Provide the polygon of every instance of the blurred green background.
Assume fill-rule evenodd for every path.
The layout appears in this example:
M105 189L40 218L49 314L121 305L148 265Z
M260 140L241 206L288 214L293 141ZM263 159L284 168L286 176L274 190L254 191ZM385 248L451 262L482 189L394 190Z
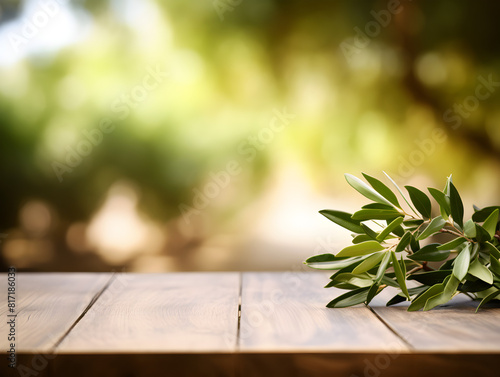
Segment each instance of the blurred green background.
M400 184L441 187L451 172L470 212L472 206L498 205L500 188L500 44L500 3L491 1L346 1L250 0L167 1L99 0L1 0L0 5L0 243L3 269L10 264L30 271L66 271L285 270L301 268L301 261L315 253L337 251L350 237L316 213L325 207L353 211L364 200L347 186L342 174L366 172L382 179L385 170Z

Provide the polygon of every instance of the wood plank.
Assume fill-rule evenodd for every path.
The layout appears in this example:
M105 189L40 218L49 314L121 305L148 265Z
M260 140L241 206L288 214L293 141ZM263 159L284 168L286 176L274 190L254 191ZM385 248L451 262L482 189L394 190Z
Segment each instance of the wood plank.
M239 285L240 277L238 273L170 273L168 274L120 274L85 316L57 348L57 353L143 353L147 352L158 353L233 352L236 348L236 338L238 322Z
M50 372L53 355L41 354L36 354L18 353L16 357L17 364L16 368L11 368L7 366L7 361L0 363L0 376L5 377L11 376L13 377L26 376L47 377L51 376Z
M145 377L160 376L193 377L199 376L208 377L235 377L237 354L233 353L227 354L200 353L196 354L152 354L148 353L140 354L121 354L59 354L53 362L51 370L51 376L58 377L82 377L95 376L118 377Z
M401 303L394 307L386 307L385 303L398 292L389 287L373 300L370 306L381 318L418 351L431 352L454 352L458 353L467 352L500 353L500 307L491 307L480 310L478 313L474 313L478 302L473 302L464 295L458 295L450 303L435 308L429 311L407 312L408 303Z
M470 354L461 355L449 354L372 352L368 353L299 353L288 352L284 353L208 354L99 354L95 355L63 354L54 359L50 376L73 377L102 376L111 377L148 377L158 375L181 377L203 376L210 377L254 377L258 376L289 377L327 377L338 376L361 377L420 377L432 371L434 375L461 377L479 376L484 377L498 377L498 356L493 354L486 355Z
M325 289L329 274L321 272L299 272L297 273L244 273L242 283L242 297L240 335L240 351L245 352L310 352L314 351L329 352L397 351L408 352L407 345L392 332L367 308L363 306L339 309L329 309L324 306L332 299L345 291L333 288Z
M50 274L36 273L18 273L16 277L16 310L17 314L16 321L16 352L21 353L34 353L38 354L48 352L78 318L97 294L111 278L111 274L65 273L54 273ZM2 301L0 315L5 319L7 314L7 279L5 274L2 278L2 291L0 296ZM8 334L8 326L6 321L0 321L0 334ZM6 340L2 339L2 352L5 352Z
M237 365L237 377L267 376L280 377L329 377L336 376L359 377L419 377L427 375L438 376L468 377L472 376L491 377L498 377L498 355L490 354L486 355L470 354L459 355L455 354L405 353L373 353L303 353L257 353L240 355Z

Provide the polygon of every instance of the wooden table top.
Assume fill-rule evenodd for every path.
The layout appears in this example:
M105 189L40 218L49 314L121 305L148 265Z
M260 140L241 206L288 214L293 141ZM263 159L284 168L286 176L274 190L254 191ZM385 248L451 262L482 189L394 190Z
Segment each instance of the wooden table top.
M18 366L36 372L35 376L151 376L161 370L163 375L246 376L286 375L291 376L417 376L431 369L444 369L451 375L497 376L495 361L500 358L500 307L489 307L474 313L476 304L466 297L457 297L449 304L427 312L406 312L405 303L386 308L385 303L394 293L386 290L369 305L340 309L327 309L326 303L345 291L334 288L324 289L330 274L322 272L242 273L233 272L211 273L190 272L164 274L100 273L18 273L16 299L16 349ZM2 351L7 353L9 326L4 319L0 324ZM3 280L1 315L7 319L7 276ZM23 375L20 370L14 373L5 360L0 367L0 375Z

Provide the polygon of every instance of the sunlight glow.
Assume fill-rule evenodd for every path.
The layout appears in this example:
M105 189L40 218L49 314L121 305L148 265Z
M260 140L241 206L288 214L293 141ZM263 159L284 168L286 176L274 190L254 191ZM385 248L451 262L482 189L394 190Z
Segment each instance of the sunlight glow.
M157 252L163 243L163 236L159 228L139 214L137 208L138 197L133 187L125 183L117 183L109 190L107 200L91 221L87 231L88 242L97 249L97 253L106 261L112 264L122 264L142 252Z
M45 3L37 0L26 0L19 18L4 24L0 29L0 65L11 65L30 56L37 55L46 55L85 38L92 24L91 19L83 10L77 9L69 2L59 0Z

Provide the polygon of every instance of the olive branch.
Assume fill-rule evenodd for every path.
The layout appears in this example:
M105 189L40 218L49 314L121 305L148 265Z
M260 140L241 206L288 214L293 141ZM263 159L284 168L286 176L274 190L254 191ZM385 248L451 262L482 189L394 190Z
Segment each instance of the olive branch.
M499 206L486 207L481 209L475 206L472 218L464 222L464 209L462 199L449 176L443 191L428 187L428 192L438 204L440 214L434 217L430 196L413 186L405 186L409 199L392 179L386 175L408 206L406 210L401 206L395 193L380 180L363 173L366 182L349 174L345 174L346 181L361 194L372 201L353 214L336 210L321 210L321 214L342 227L352 232L352 245L346 247L335 254L322 254L308 258L304 263L315 269L336 270L326 286L349 290L328 303L327 307L347 307L363 303L367 304L386 287L391 286L401 290L387 302L387 306L406 301L411 301L407 311L428 310L446 303L460 292L480 301L477 309L493 299L500 298ZM412 288L407 287L407 281L415 281Z

